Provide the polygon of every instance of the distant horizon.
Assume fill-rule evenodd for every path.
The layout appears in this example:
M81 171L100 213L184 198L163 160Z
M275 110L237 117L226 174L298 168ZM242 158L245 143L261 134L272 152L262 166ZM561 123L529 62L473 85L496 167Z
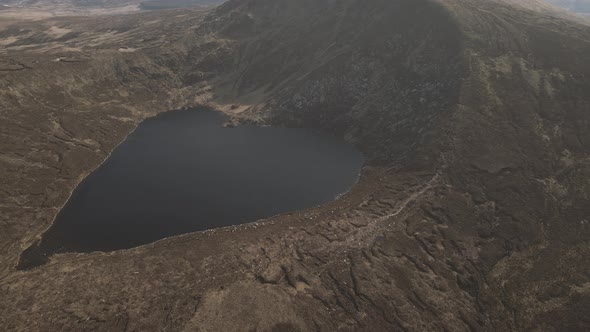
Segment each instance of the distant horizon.
M560 7L572 12L582 14L590 14L590 0L543 0L549 3Z

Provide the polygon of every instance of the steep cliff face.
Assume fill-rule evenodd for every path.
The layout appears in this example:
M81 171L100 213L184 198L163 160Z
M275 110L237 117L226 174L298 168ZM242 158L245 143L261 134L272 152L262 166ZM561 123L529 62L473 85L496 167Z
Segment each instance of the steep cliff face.
M2 101L4 110L3 172L3 240L0 323L10 329L215 330L360 330L529 330L589 329L586 313L589 309L590 154L590 28L536 1L284 0L233 0L207 13L195 11L155 13L69 23L70 33L55 41L34 31L49 28L38 22L24 30L4 29L0 38L16 38L3 56ZM273 218L261 223L167 239L145 247L113 253L57 255L46 265L30 271L14 271L19 254L41 234L80 177L91 169L143 118L160 110L205 103L243 121L316 128L343 136L360 147L369 158L359 184L342 199L318 208Z

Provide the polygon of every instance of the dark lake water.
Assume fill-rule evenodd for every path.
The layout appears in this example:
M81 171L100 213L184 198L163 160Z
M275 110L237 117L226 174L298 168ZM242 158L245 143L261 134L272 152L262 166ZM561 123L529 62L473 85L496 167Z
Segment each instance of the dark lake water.
M339 139L308 130L244 125L234 128L223 128L224 117L220 113L204 110L171 111L146 120L115 150L107 161L80 184L40 243L26 250L21 257L20 268L28 268L41 264L53 253L70 252L108 251L134 247L171 236L214 228L251 222L285 212L309 208L334 199L340 194L347 191L356 182L364 157L355 148Z

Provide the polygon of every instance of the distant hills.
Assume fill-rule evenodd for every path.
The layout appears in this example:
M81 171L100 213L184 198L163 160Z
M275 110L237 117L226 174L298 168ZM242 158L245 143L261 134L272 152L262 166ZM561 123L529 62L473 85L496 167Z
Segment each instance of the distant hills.
M203 5L218 4L224 2L221 0L149 0L145 1L137 0L0 0L0 6L6 5L17 6L61 5L65 5L84 8L89 7L111 8L132 5L139 5L141 9L148 10L153 10L177 8L189 7Z
M146 10L155 10L176 8L193 7L191 6L208 5L217 4L223 2L222 0L148 0L140 3L140 8Z
M124 6L132 4L138 4L141 0L0 0L0 5L21 6L25 7L30 6L43 6L52 5L59 6L67 4L68 5L78 7L115 7Z
M547 0L549 3L565 8L569 10L577 13L581 13L590 14L590 0Z

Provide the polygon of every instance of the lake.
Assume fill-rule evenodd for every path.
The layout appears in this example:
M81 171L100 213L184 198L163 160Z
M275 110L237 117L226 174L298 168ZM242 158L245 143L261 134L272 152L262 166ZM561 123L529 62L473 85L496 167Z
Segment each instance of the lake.
M167 112L143 121L97 170L91 174L79 185L40 242L25 251L21 257L20 268L29 268L44 263L51 254L62 252L109 251L134 247L175 235L251 222L282 213L310 208L335 199L339 195L349 190L357 181L363 162L362 154L341 139L318 133L311 130L247 125L230 128L221 126L227 120L221 113L200 109Z

